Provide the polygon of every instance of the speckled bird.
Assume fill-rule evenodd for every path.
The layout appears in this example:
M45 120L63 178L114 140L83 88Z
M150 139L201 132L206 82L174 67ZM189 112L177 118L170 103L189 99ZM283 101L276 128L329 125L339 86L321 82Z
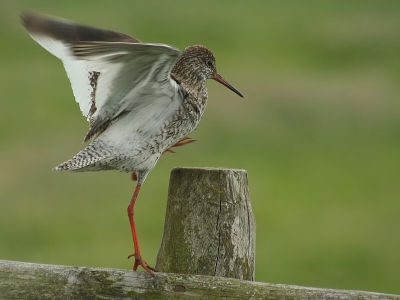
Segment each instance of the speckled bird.
M208 97L205 81L213 78L242 97L244 96L217 73L215 57L207 48L201 45L189 46L181 52L176 48L165 44L145 43L127 34L74 23L70 21L30 12L21 16L22 24L37 43L61 60L72 85L73 92L83 114L90 124L89 129L84 138L85 142L91 140L90 144L70 159L54 168L58 171L67 170L77 172L111 170L135 173L137 184L127 209L130 223L135 252L127 257L135 257L134 270L141 266L153 276L156 270L143 260L139 247L134 218L134 206L141 187L150 171L154 168L161 155L172 147L185 144L192 141L187 135L196 128L204 112Z

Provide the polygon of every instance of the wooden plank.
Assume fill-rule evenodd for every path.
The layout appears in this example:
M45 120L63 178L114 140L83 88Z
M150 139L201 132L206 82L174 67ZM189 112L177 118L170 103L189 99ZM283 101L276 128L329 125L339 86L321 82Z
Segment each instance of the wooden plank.
M364 300L381 299L400 300L400 296L367 292L311 288L277 284L260 283L229 278L195 275L156 273L155 278L143 271L137 272L128 270L78 267L40 264L0 260L0 299L88 299L201 299L308 299L319 299L323 300L334 299L346 300L351 299Z

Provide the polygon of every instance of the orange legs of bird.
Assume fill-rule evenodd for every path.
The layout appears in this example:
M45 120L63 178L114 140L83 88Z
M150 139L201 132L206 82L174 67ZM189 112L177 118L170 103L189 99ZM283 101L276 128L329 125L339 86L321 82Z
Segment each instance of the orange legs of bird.
M130 202L127 209L129 219L130 223L133 240L134 246L134 253L128 256L128 258L133 257L135 257L135 261L134 263L133 270L137 270L138 266L142 266L150 275L154 276L154 275L153 271L157 273L157 270L147 264L143 259L141 255L137 236L136 227L134 219L134 206L138 196L141 186L142 185L138 184L135 189L134 193Z
M137 184L134 193L130 202L127 208L128 216L129 218L132 235L134 246L134 253L129 255L128 258L135 257L135 261L134 263L133 270L137 270L138 266L142 266L150 275L154 276L153 272L157 272L157 270L146 263L142 258L139 246L134 218L134 206L136 202L141 186L141 184ZM189 137L185 137L179 141L170 148L169 148L163 152L168 152L175 153L171 148L185 145L191 143L195 141ZM137 176L136 172L132 172L132 179L137 182Z

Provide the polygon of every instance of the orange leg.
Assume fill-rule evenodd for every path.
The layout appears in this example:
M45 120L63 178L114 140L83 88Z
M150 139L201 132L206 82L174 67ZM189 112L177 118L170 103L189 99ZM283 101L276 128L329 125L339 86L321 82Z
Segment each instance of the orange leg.
M174 153L174 151L170 148L176 147L183 146L190 143L191 143L197 140L195 140L189 137L184 137L172 146L166 150L165 150L163 154L166 152L169 152Z
M192 139L189 137L184 137L175 144L169 148L164 151L163 154L167 152L174 153L175 153L171 148L175 147L184 146L185 145L193 142L197 140ZM137 181L137 176L136 172L133 172L131 175L133 181Z
M156 272L158 271L154 268L148 265L142 258L140 251L137 235L135 223L134 218L134 206L138 196L141 186L142 185L138 184L135 189L134 193L130 202L127 209L129 219L130 223L133 240L134 246L134 253L128 256L128 258L133 257L135 257L135 261L134 263L133 270L137 270L138 266L142 266L150 275L154 276L154 273L152 271Z

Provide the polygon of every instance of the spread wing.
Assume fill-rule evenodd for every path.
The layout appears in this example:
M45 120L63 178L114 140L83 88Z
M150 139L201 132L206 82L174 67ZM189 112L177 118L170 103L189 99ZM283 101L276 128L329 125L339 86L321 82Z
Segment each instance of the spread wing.
M184 99L178 95L182 92L177 83L171 78L170 73L180 52L177 48L162 44L141 43L138 39L122 33L78 24L65 20L32 13L26 13L21 16L22 23L33 39L52 54L61 59L71 83L75 98L78 103L83 114L90 123L90 128L86 136L85 141L101 132L121 116L135 108L140 109L146 101L162 101L161 106L169 106L164 101L171 101L170 109L176 109L176 102Z

